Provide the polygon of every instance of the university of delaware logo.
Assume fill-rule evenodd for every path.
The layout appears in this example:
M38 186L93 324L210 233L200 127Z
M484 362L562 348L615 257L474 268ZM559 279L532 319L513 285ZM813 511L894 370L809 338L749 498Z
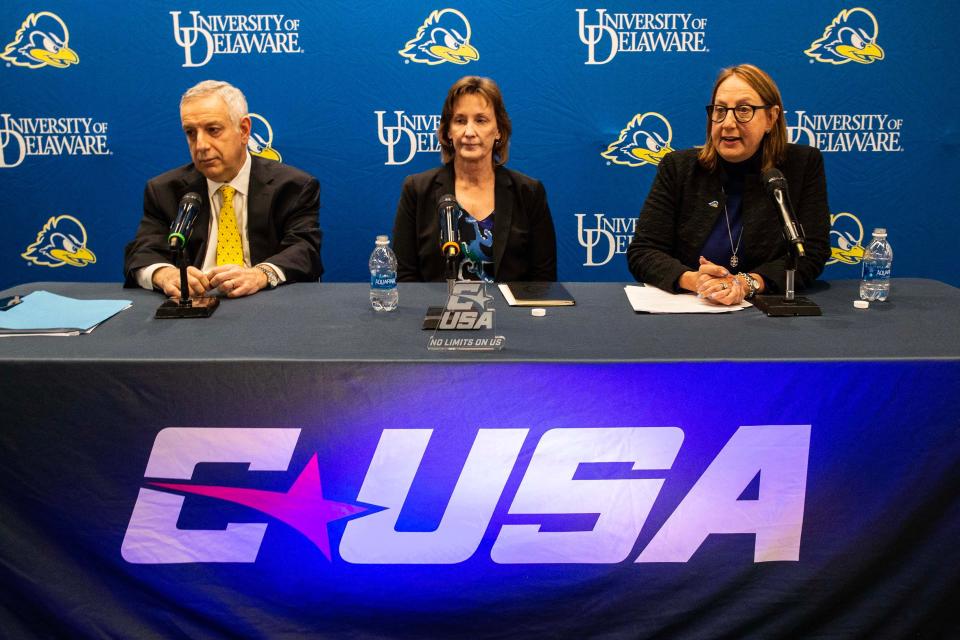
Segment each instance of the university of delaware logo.
M247 114L251 120L251 131L247 146L251 155L274 161L282 161L282 156L277 150L273 148L273 132L270 123L261 115L254 113Z
M856 216L847 212L842 212L831 216L831 229L830 233L831 259L825 264L830 265L838 263L849 264L857 264L862 261L864 254L864 249L862 245L864 234L863 225Z
M409 162L419 153L441 152L436 133L439 126L440 114L409 114L404 110L394 110L392 116L386 117L387 110L378 110L373 112L377 117L377 127L379 142L387 148L387 159L385 165L402 165Z
M667 119L659 113L649 112L635 115L628 125L622 130L617 141L611 143L601 155L614 164L636 167L648 164L656 166L666 155L674 150L670 145L672 138L672 128Z
M283 14L203 14L198 10L189 10L187 16L181 16L182 11L170 11L175 43L183 49L184 59L183 67L200 67L209 63L215 55L269 55L300 54L304 52L299 43L300 19Z
M38 234L36 239L21 256L27 261L40 266L59 267L66 265L80 267L96 262L96 256L87 247L87 233L81 222L72 215L51 216Z
M435 65L447 62L462 65L479 59L479 52L470 44L471 34L471 27L465 16L461 12L454 9L447 8L440 10L434 10L419 28L414 38L408 41L403 49L399 51L400 55L413 62Z
M48 67L65 68L79 62L79 56L69 46L69 34L66 24L55 14L45 11L28 15L16 33L12 42L7 44L0 58L14 65L32 68Z
M878 24L874 15L866 9L859 7L842 10L825 29L823 35L804 52L816 61L838 65L853 62L864 64L869 64L884 58L884 51L875 43L878 36Z
M615 255L626 253L636 229L637 216L621 217L609 216L602 212L593 214L593 221L585 220L587 213L576 213L577 225L577 237L579 244L586 250L584 267L594 267L606 265L612 260Z

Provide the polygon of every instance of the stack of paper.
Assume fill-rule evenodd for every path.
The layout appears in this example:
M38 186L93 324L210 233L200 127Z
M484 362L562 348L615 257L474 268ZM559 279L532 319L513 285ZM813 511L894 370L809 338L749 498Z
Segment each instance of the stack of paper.
M624 288L629 301L635 311L650 313L723 313L735 311L752 306L752 304L745 301L738 305L729 306L713 304L694 294L675 294L664 291L650 285L628 285Z
M132 305L131 300L80 300L54 294L44 291L36 291L23 297L20 303L0 312L0 337L31 335L77 335L91 332L102 322Z

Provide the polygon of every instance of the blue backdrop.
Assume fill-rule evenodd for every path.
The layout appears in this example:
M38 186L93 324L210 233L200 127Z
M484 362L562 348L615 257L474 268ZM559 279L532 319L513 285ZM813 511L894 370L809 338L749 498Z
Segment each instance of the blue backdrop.
M13 2L0 9L0 195L4 232L0 238L0 287L37 280L120 280L123 245L132 238L140 214L145 180L189 160L176 108L182 91L202 79L225 79L245 90L254 119L253 149L316 174L321 183L323 254L327 281L363 281L375 234L390 232L402 178L440 163L434 131L447 87L463 74L489 75L501 84L514 125L510 166L544 181L558 232L559 277L563 280L630 281L623 254L664 148L680 149L704 142L703 108L720 67L751 61L770 71L782 90L792 140L817 146L825 153L833 226L833 260L824 273L827 279L858 277L860 256L874 226L887 226L895 252L894 275L938 278L957 285L960 279L948 266L950 239L960 235L957 213L958 78L949 49L960 13L955 3L825 2L744 4L722 0L663 3L539 1L510 3L348 2L189 2ZM431 57L419 47L431 36L461 56ZM651 153L631 154L631 142Z

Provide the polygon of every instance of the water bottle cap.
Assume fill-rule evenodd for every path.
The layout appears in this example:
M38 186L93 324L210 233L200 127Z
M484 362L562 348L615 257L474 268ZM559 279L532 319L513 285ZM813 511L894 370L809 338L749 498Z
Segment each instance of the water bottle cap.
M869 308L869 302L865 300L855 300L853 304L854 307L860 309L865 309Z
M389 236L385 235L378 235L376 238L376 244L379 245L384 245L389 244Z
M873 235L877 236L886 237L888 231L884 228L875 228L873 232Z

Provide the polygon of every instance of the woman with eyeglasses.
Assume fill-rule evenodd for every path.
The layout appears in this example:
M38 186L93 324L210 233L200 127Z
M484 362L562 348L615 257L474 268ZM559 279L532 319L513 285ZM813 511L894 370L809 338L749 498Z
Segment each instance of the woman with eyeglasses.
M760 176L769 169L779 169L785 178L792 209L806 236L805 255L797 260L796 288L808 287L821 273L829 256L829 214L823 158L816 148L788 143L780 92L770 76L754 65L744 64L722 70L715 83L710 103L707 107L706 140L704 147L672 152L663 159L639 217L627 255L630 271L637 280L674 293L695 292L714 304L736 305L758 293L783 293L787 248L783 237L781 219L774 199L766 193Z

